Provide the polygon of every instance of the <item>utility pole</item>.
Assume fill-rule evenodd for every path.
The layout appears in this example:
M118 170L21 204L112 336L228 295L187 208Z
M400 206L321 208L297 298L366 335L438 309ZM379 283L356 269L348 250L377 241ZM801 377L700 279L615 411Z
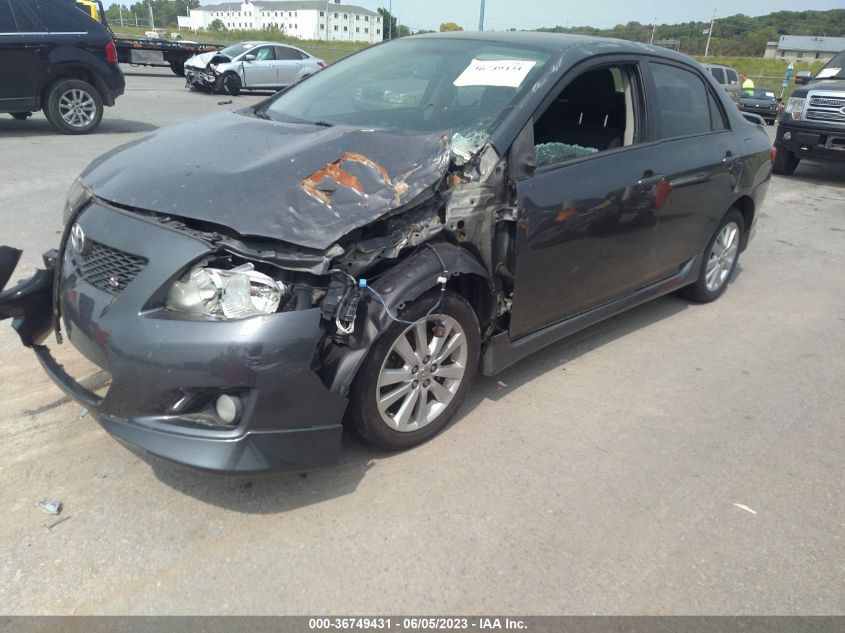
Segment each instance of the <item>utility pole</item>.
M479 26L478 31L483 32L484 31L485 9L485 0L480 0L480 9Z
M655 20L653 24L652 32L651 33L650 44L653 46L656 27L656 17Z
M124 25L122 14L122 6L119 2L118 4L119 12L119 16L121 27L125 26Z
M392 9L392 0L390 0L388 12L389 12L389 21L388 36L388 40L392 39L392 26L394 18L393 16Z
M149 5L150 26L150 30L154 30L154 20L152 4L152 0L150 0Z
M710 27L708 31L708 36L704 54L705 59L708 55L714 25L715 17L715 13L711 20Z

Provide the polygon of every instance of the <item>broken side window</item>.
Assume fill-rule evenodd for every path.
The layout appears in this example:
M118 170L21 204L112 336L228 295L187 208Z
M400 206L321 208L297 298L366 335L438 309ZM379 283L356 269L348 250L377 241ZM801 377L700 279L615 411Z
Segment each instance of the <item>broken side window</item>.
M632 145L637 137L635 126L634 87L640 83L633 81L639 71L635 64L592 69L581 74L565 85L546 109L536 120L534 127L535 159L537 166L552 164L624 146Z

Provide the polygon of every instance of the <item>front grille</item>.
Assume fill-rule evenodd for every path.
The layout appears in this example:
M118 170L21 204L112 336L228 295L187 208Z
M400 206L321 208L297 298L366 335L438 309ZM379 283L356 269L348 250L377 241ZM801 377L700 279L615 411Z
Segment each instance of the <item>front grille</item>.
M819 97L815 96L810 99L810 107L821 107L838 108L845 107L845 98Z
M81 276L86 282L99 289L117 296L144 268L148 262L145 258L130 254L91 240L89 249L84 257L77 255L76 260L77 266Z
M845 121L845 114L835 112L820 110L809 110L807 114L807 119L810 120L835 121Z

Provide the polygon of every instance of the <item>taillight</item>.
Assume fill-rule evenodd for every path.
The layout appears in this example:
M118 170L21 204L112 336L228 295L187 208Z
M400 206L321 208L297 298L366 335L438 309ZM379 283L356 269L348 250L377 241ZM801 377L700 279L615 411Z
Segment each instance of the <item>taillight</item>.
M773 146L773 147L770 148L770 154L771 162L774 163L776 158L777 152L777 148Z
M105 46L105 53L107 62L111 64L118 64L118 59L116 47L114 40L109 40Z
M326 63L322 60L317 60L317 63L320 68L324 68L326 67Z

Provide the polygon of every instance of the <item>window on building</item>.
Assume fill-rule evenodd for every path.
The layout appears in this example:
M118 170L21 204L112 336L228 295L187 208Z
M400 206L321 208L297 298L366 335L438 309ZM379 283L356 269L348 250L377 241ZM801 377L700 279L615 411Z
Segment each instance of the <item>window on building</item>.
M381 29L379 28L376 29L376 34L381 34Z
M334 31L338 31L338 26L336 25L334 25L333 29Z
M319 14L320 17L324 17L325 16L325 12L324 11L320 11Z
M338 18L338 13L335 12L333 15L333 18L336 18L334 19Z
M359 21L361 16L358 14L356 14L355 17L356 21Z
M356 27L356 33L360 33L360 27Z
M369 28L365 28L364 31L364 32L368 34L369 32Z
M343 16L344 19L348 19L348 14L344 13Z
M369 16L364 16L364 20L368 22L369 20Z
M319 26L320 31L325 29L325 24L321 23Z

